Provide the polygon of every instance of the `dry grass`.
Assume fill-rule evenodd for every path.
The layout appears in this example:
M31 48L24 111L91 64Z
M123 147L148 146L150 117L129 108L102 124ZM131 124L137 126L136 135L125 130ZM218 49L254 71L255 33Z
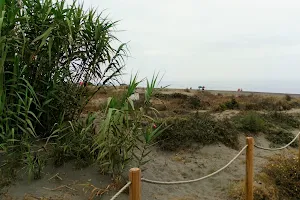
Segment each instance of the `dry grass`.
M257 200L278 200L278 193L277 189L273 186L257 183L255 183L254 186L254 199ZM230 198L236 200L244 200L245 198L245 181L241 181L235 184L236 185L231 186L229 193Z
M292 151L287 154L281 155L277 155L271 158L268 163L264 166L262 170L259 174L255 176L254 195L254 200L275 200L282 199L289 200L300 199L300 195L299 191L300 187L300 167L299 163L298 158ZM241 181L231 187L229 191L229 195L232 199L239 200L244 199L245 193L245 182Z

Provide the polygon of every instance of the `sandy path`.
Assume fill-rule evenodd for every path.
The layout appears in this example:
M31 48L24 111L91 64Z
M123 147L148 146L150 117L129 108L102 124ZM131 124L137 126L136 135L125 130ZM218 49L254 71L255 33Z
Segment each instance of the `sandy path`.
M176 152L164 152L154 147L151 156L152 161L145 165L142 169L142 173L143 177L156 180L169 181L185 180L198 178L211 173L222 167L230 161L239 151L231 149L221 144L201 147L194 145L187 149ZM84 195L82 184L91 183L98 187L105 188L112 180L107 176L100 175L95 167L89 167L82 170L76 170L72 168L72 162L63 167L59 168L48 167L44 170L46 173L42 179L28 183L26 177L19 179L16 183L7 189L7 193L11 198L0 198L6 200L21 200L25 193L32 194L37 197L51 197L55 200L62 199L71 200L81 200L88 199L88 195ZM142 183L142 200L199 200L221 200L228 199L228 190L233 183L244 178L245 174L245 153L243 153L235 162L222 172L208 179L194 183L178 185L155 185L147 183ZM280 152L266 151L255 149L255 172L258 173L262 166L266 161L268 157ZM262 135L258 135L255 139L257 144L268 147L269 143ZM97 199L109 200L117 191L112 191L102 197ZM71 189L65 188L52 191L44 188L56 188L67 184ZM240 149L245 145L245 136L240 136ZM62 180L55 179L47 180L58 172ZM128 200L128 194L121 194L118 199L121 200Z

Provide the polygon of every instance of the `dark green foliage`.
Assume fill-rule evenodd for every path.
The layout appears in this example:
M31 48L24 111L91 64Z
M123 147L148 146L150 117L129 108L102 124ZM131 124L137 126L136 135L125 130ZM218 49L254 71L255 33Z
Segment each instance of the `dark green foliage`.
M291 101L292 99L292 97L290 95L286 94L285 97L286 101Z
M272 141L272 146L282 146L287 144L292 141L295 137L295 135L290 132L283 130L270 130L266 135L266 139L268 139L271 143ZM297 147L298 145L298 140L295 141L295 142L290 145L293 147Z
M117 40L113 34L115 22L102 17L94 10L84 11L82 6L75 1L68 7L65 0L57 1L48 0L42 1L36 0L2 1L0 11L0 92L0 149L6 159L2 162L9 167L13 167L25 165L29 178L38 178L45 163L44 157L40 152L41 145L36 145L36 140L50 135L62 139L68 131L77 137L83 127L74 127L70 129L69 121L77 121L80 114L94 93L89 91L88 87L79 87L79 81L97 81L104 85L116 81L124 65L124 58L126 57L125 44L121 44L117 49L112 46ZM73 150L64 149L67 155L79 157L85 156L83 143L71 137ZM82 149L82 155L77 154Z
M53 160L55 166L59 166L70 160L75 160L76 167L79 168L85 167L93 163L95 159L95 154L91 153L92 151L92 145L94 141L95 130L95 126L94 122L95 118L95 115L89 114L85 120L79 120L71 122L62 122L62 124L57 124L55 129L56 131L51 134L51 138L55 138L55 143L52 148L51 146L52 152L51 156Z
M191 96L187 98L187 101L189 108L193 109L197 109L201 107L201 103L200 99L196 96Z
M165 94L161 93L158 93L154 94L154 97L161 99L184 99L182 100L188 99L189 96L185 94L179 93Z
M227 109L238 109L239 107L239 105L235 98L230 99L232 100L226 102L225 105Z
M218 143L223 143L228 146L236 148L238 145L238 133L232 124L228 120L220 121L216 121L208 114L200 114L198 113L184 118L169 118L166 123L170 125L168 129L164 131L158 139L160 142L159 144L162 149L169 150L177 150L181 148L188 147L194 142L205 145L213 144Z
M242 131L253 132L251 133L263 132L267 128L264 120L261 115L255 112L246 112L235 117L234 119L238 128Z
M219 106L218 110L223 111L228 110L239 109L239 104L236 100L235 98L231 98L231 99L230 101L226 101L225 103L219 105Z

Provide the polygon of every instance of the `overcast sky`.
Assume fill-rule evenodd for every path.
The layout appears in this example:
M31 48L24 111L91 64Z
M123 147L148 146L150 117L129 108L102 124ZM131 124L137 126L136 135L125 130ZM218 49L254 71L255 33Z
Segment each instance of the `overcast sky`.
M155 70L165 73L164 81L195 85L218 82L214 85L230 83L243 84L251 89L258 89L248 85L266 82L267 83L277 83L285 87L295 87L300 84L300 0L253 0L249 1L237 0L125 0L84 0L85 8L96 7L99 11L106 9L105 13L113 20L121 20L116 28L123 31L116 34L122 42L129 42L129 46L131 58L128 59L126 73L139 71L140 77L150 76ZM265 86L264 90L268 90L269 86Z

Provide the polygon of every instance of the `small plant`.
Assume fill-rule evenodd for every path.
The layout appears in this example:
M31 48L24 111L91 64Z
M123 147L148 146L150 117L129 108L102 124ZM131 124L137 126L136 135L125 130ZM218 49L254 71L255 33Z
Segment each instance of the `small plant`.
M249 111L245 113L240 116L235 117L235 119L237 123L238 128L241 130L255 133L264 131L266 128L264 119L258 113Z
M291 101L292 99L292 97L290 95L286 94L285 97L286 102L287 101Z
M227 109L238 109L239 107L239 103L237 102L235 98L231 98L231 100L226 102L225 104Z
M219 105L219 106L217 110L221 111L230 110L237 109L239 108L239 104L236 100L235 98L231 98L231 100L224 102L226 103L220 104Z
M95 135L92 148L93 148L92 152L96 157L96 162L100 165L102 172L111 173L115 176L119 176L122 172L127 164L135 159L140 166L147 162L144 159L150 152L148 147L155 138L163 131L162 126L158 126L153 129L152 124L156 122L154 119L147 115L147 110L151 110L156 111L150 105L151 96L152 96L155 84L156 84L157 76L153 76L153 81L147 81L147 92L145 95L145 101L141 108L136 108L133 102L129 97L136 88L140 82L136 80L138 76L134 76L131 80L127 90L122 99L109 98L105 114L106 116L101 120L99 132ZM140 155L136 155L136 151L140 151Z
M200 99L196 96L192 96L187 99L189 107L192 109L197 109L201 107L201 103Z

